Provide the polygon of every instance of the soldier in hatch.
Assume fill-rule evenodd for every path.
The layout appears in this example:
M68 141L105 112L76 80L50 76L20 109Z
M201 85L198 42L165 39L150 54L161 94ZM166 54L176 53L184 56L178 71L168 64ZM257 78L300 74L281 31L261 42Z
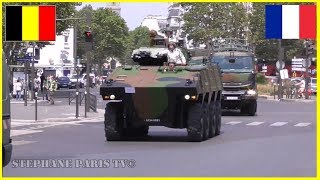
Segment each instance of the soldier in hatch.
M175 43L170 42L168 45L168 49L162 52L161 55L166 55L168 59L169 66L171 66L175 64L180 65L186 65L186 59L184 55L181 51L180 49L176 48L176 47Z

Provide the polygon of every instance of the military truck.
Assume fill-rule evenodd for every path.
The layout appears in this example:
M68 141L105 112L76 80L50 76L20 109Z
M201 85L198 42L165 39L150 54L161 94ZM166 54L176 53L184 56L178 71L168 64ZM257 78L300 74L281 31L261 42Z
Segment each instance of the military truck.
M187 129L189 140L199 142L213 137L220 134L221 122L221 98L222 86L220 70L217 65L208 64L179 66L167 63L166 57L156 55L161 50L166 48L166 44L163 37L158 39L153 39L150 47L133 50L132 59L137 65L125 65L114 70L105 83L100 88L100 94L106 102L104 126L105 124L105 136L107 141L115 141L128 139L128 137L135 137L148 135L149 126L163 126L171 128ZM188 51L184 51L187 56ZM188 55L185 59L189 59Z
M12 140L10 135L11 125L11 118L10 103L10 99L9 92L10 94L9 85L9 79L8 74L10 74L8 69L8 65L7 65L5 56L4 52L1 53L3 54L2 61L2 68L3 66L2 75L2 80L3 84L2 93L2 166L5 167L10 162L12 153Z
M257 95L256 76L255 65L254 50L245 40L233 39L225 39L218 41L213 41L211 45L213 52L211 57L211 61L216 64L221 68L222 72L223 89L222 94L222 108L225 109L236 110L234 109L240 110L241 114L246 114L252 116L256 115L257 107L257 101L258 93Z

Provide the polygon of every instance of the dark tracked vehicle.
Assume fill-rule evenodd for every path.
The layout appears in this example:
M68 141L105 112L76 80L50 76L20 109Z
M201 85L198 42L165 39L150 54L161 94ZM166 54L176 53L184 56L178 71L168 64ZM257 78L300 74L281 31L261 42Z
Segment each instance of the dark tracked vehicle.
M133 51L132 58L138 65L125 65L114 70L103 85L100 88L100 94L104 100L108 101L105 110L105 134L107 141L115 141L127 139L129 137L143 136L148 134L149 126L163 126L171 128L187 129L190 141L202 141L220 134L221 122L221 106L222 84L220 70L217 65L208 64L179 66L170 66L164 60L165 57L155 56L158 47L151 46L142 50L137 50ZM163 49L166 47L164 42Z

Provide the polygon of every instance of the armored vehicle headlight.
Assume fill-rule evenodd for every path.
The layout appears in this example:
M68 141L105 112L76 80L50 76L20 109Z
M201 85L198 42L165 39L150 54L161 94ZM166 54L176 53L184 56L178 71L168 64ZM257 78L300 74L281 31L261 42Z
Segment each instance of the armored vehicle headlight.
M114 100L115 99L115 95L110 95L110 99Z
M249 95L255 95L256 93L256 91L252 90L248 90L247 93Z
M191 99L190 98L190 95L186 95L183 97L187 100Z
M195 100L196 98L196 96L191 96L191 99Z

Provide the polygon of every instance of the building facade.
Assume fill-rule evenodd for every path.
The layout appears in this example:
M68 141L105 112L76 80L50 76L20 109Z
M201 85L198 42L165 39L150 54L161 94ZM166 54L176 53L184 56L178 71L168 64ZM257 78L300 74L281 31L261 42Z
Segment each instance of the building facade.
M40 49L39 47L39 59L37 63L36 62L35 67L39 75L44 72L46 75L63 76L67 76L72 74L74 70L74 47L75 49L74 42L74 29L72 28L68 28L70 29L67 29L59 35L56 36L56 41L50 43L52 44L48 45ZM32 52L32 48L27 48L29 49L27 50Z
M105 3L107 4L106 7L107 9L111 9L112 11L116 13L120 16L121 16L121 10L120 3L118 2L111 2L109 3Z

